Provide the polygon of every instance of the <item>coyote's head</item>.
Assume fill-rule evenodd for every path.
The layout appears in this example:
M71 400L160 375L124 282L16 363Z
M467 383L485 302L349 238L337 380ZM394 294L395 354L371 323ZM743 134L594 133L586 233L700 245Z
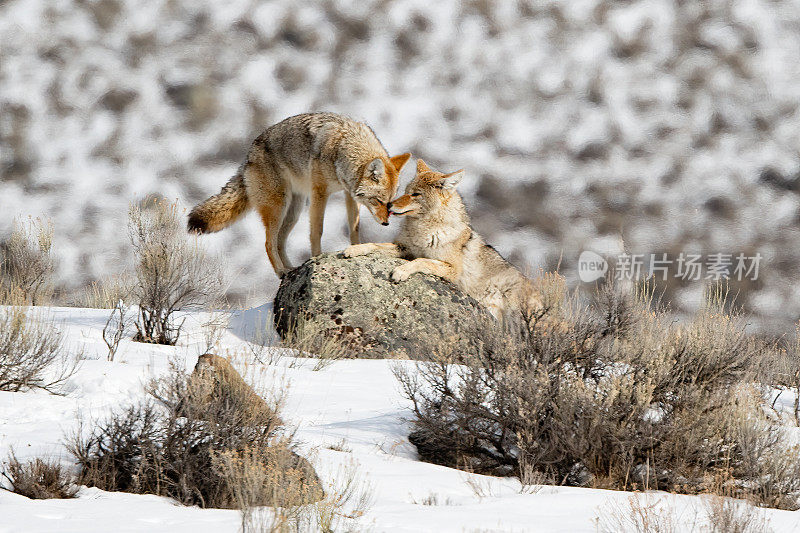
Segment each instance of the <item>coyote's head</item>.
M392 201L389 207L391 213L398 216L421 217L446 207L458 194L454 189L464 175L463 169L448 174L432 171L421 158L417 163L417 172L415 178L406 186L405 194Z
M410 152L389 158L385 157L376 158L366 165L362 177L354 193L354 199L360 204L365 206L380 224L387 225L389 216L388 205L391 199L397 193L400 171L410 157Z

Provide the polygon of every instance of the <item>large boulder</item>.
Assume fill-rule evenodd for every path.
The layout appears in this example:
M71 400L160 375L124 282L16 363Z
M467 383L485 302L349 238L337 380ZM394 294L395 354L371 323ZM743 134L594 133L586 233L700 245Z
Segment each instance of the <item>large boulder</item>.
M188 379L184 397L178 405L177 411L189 416L213 421L213 416L209 419L204 416L208 411L229 420L236 418L241 424L274 428L284 425L277 411L255 392L228 360L215 354L208 353L200 356L193 372ZM262 492L263 499L257 504L274 506L287 501L276 495L292 491L295 504L313 503L324 498L323 486L312 464L305 458L299 455L285 442L276 438L273 445L259 448L260 457L268 471L272 470L276 473L268 478L268 482L279 485L273 490Z
M274 302L275 326L282 339L302 327L304 331L320 332L319 338L335 336L346 340L356 356L380 358L391 357L427 359L436 352L442 355L464 355L475 352L480 341L480 330L492 320L483 307L452 284L438 277L424 274L414 274L406 281L398 283L391 280L392 270L405 261L375 254L347 259L340 254L321 254L309 260L283 277Z

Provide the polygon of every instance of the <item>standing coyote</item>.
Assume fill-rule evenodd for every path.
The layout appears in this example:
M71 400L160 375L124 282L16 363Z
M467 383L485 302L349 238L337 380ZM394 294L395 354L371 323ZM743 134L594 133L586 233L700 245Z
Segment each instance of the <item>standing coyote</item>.
M407 153L390 158L373 132L367 125L333 113L308 113L290 117L268 128L253 141L246 160L219 193L193 208L189 215L188 230L203 233L216 232L233 223L250 207L257 209L265 226L267 255L277 275L281 277L292 268L286 254L286 240L297 220L306 198L310 196L310 229L311 255L318 255L321 251L321 240L325 206L329 195L344 189L351 244L359 243L359 221L358 204L364 205L381 224L388 225L388 203L397 192L399 171L411 156Z
M393 281L405 281L412 273L421 272L436 275L453 282L458 288L488 308L496 318L508 318L521 310L531 312L542 307L530 280L503 258L473 230L461 198L455 188L463 176L463 169L446 175L433 171L422 160L418 160L416 176L408 186L404 195L392 201L389 206L391 214L406 217L394 243L372 243L352 245L343 252L346 258L375 252L411 260L393 269L392 276Z

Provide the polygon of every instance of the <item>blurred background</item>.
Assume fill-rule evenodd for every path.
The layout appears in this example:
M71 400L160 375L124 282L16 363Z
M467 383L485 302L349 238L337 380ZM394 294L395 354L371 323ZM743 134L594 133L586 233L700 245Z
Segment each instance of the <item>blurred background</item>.
M156 196L176 200L188 208L219 190L242 161L253 138L267 126L293 114L315 110L337 111L370 124L391 154L410 151L440 171L468 170L461 189L477 230L514 264L529 272L558 269L577 287L576 262L583 249L613 256L622 253L761 253L759 279L731 284L756 327L775 332L789 332L800 314L800 59L800 2L787 0L643 1L578 0L562 1L268 1L0 0L0 238L10 232L15 216L49 217L54 221L61 301L67 303L90 281L118 272L131 260L125 222L128 204ZM278 282L266 260L261 223L252 214L228 230L202 240L225 257L231 280L229 296L238 305L256 305L271 299ZM658 288L677 310L690 311L702 300L703 282L672 279ZM329 202L322 248L341 249L348 243L343 203L339 194ZM298 264L309 254L306 212L290 238L290 254ZM397 227L381 228L362 210L364 240L389 241ZM402 173L403 186L413 175L413 163Z

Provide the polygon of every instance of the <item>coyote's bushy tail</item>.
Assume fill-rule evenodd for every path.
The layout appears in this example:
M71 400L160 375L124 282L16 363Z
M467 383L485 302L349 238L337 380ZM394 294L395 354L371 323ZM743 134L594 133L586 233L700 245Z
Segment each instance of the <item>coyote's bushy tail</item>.
M220 192L194 207L189 214L188 221L188 230L203 233L215 232L225 228L240 218L249 207L249 202L244 180L243 170L241 167L236 175L225 184Z

